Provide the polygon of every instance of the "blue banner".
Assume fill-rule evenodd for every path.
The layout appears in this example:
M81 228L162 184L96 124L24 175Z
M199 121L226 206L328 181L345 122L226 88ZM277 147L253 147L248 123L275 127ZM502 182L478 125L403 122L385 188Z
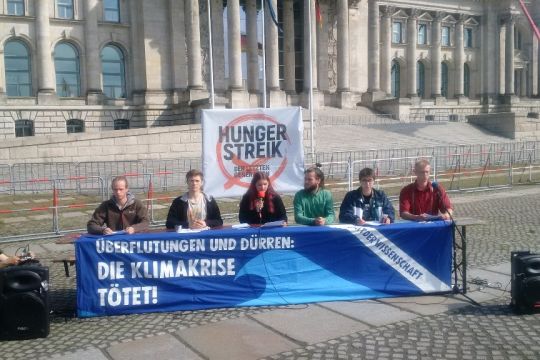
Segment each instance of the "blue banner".
M428 223L403 223L374 227L343 225L320 227L292 226L288 227L210 230L190 233L165 232L129 235L96 236L86 235L76 241L78 315L82 317L225 307L292 304L340 300L366 299L450 291L452 263L452 225L441 221Z

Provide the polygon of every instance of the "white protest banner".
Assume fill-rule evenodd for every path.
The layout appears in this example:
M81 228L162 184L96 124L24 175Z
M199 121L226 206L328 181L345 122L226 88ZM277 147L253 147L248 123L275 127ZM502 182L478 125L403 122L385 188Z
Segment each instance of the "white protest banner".
M243 195L249 186L253 173L260 171L269 174L275 190L283 193L296 191L303 187L304 160L302 136L303 130L300 107L290 107L288 108L229 109L202 110L203 152L203 171L205 175L204 192L217 197L237 196Z

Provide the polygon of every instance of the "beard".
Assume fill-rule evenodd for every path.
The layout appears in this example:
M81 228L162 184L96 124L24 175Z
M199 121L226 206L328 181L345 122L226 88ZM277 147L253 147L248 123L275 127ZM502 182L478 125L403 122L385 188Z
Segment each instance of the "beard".
M312 193L316 192L317 188L318 190L318 185L314 184L316 185L307 186L306 188L306 186L304 187L305 191Z

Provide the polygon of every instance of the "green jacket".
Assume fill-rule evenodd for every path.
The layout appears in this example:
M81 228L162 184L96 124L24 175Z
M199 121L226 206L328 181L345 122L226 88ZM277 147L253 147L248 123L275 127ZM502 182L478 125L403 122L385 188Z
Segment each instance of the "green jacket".
M313 225L316 217L325 217L325 224L333 224L335 217L333 206L333 197L329 190L319 189L316 193L312 193L301 190L295 194L294 201L294 210L295 220L297 224L309 225Z

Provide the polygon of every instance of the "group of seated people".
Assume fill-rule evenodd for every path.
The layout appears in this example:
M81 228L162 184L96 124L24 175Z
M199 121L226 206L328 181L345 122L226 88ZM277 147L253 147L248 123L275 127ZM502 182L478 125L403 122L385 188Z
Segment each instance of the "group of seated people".
M110 234L116 231L124 231L129 234L147 229L149 224L146 207L129 192L127 178L120 176L113 179L111 187L113 194L109 200L103 202L95 211L87 226L88 232L92 234ZM414 171L417 180L401 189L399 200L399 213L401 218L406 220L423 221L431 219L435 216L445 220L451 219L453 208L444 188L429 181L431 167L427 160L421 159L415 163ZM201 229L222 226L223 222L216 200L203 192L204 175L201 171L193 169L186 174L188 191L174 200L170 207L166 222L166 229ZM362 225L368 222L378 222L388 224L396 221L394 208L384 191L373 188L376 178L374 171L370 168L363 168L359 174L360 187L346 194L340 207L339 222L349 224ZM294 195L294 217L297 224L318 226L331 224L335 222L332 193L324 186L324 175L319 167L311 167L305 171L304 188ZM286 224L288 219L284 204L279 194L273 189L270 177L266 173L256 172L247 191L241 199L239 209L239 222L251 224L263 224L269 222L280 221Z

